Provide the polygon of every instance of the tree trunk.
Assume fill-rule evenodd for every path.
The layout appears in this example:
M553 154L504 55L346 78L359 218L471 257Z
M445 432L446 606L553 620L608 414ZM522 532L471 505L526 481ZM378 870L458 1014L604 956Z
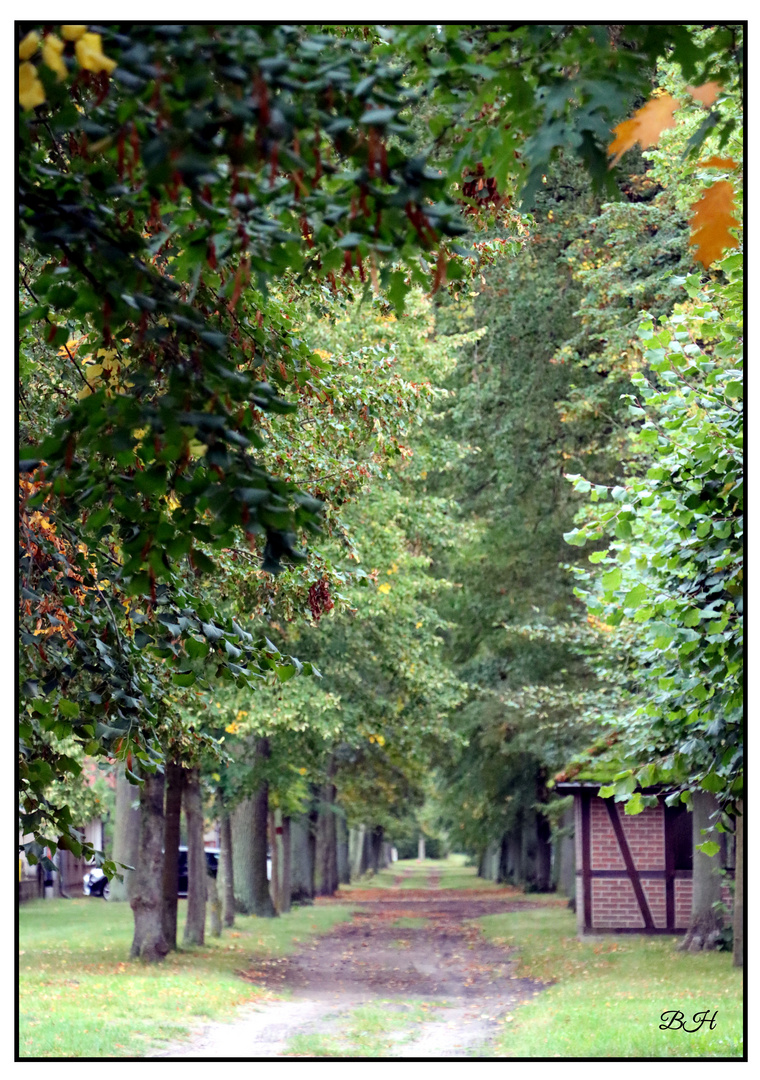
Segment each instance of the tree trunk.
M332 754L328 763L327 780L323 787L318 826L317 841L318 879L317 895L332 896L336 892L338 884L337 865L337 844L336 821L334 806L336 789L333 781L334 769L334 762Z
M212 936L220 938L222 931L221 902L219 892L217 877L208 869L206 882L209 910L209 916L210 932Z
M572 805L565 809L562 819L559 839L556 846L557 856L556 877L556 885L568 899L570 907L574 903L576 882L574 823L574 809Z
M384 831L382 826L376 826L371 833L371 867L374 873L378 872L380 868L381 852Z
M221 894L222 912L223 926L230 927L234 925L235 912L231 822L229 814L223 804L221 795L218 795L218 800L220 816L220 829L219 888Z
M267 876L267 836L268 814L268 781L262 778L253 798L253 826L251 840L251 852L253 876L253 913L258 917L270 918L277 916L269 891L269 884ZM261 736L256 743L256 755L257 763L265 763L269 757L269 739Z
M349 858L349 847L348 830L345 817L342 813L336 816L337 842L337 866L338 884L350 884Z
M535 812L531 810L526 815L521 834L522 852L523 881L530 889L535 890L537 873L536 860L537 849L536 820Z
M680 947L693 952L716 947L722 927L722 920L713 905L721 899L721 881L719 860L695 849L697 845L711 839L719 839L719 834L709 832L703 835L701 829L712 829L711 815L717 808L717 801L712 793L699 790L693 793L692 833L694 849L692 884L692 903L690 923L685 937Z
M518 822L507 835L506 859L507 865L507 871L505 880L512 884L519 885L525 884L522 835L522 823Z
M424 834L420 833L418 840L418 861L424 861L426 857L426 840Z
M161 961L169 950L163 935L162 921L163 907L163 892L162 887L164 827L163 803L164 799L164 774L158 771L154 774L147 773L140 788L140 827L136 869L130 887L130 901L134 916L134 935L130 956L149 962Z
M363 824L356 828L351 829L349 835L350 865L349 869L351 880L357 880L362 874L366 868L363 860L365 844L366 826Z
M117 768L116 781L116 799L112 859L117 862L135 867L139 842L141 813L138 808L133 808L132 804L140 798L140 791L126 779L124 763L120 763ZM123 875L123 881L114 878L110 884L109 901L126 901L130 899L130 880L135 870L120 871Z
M177 762L167 762L165 770L165 811L164 854L162 884L163 902L162 921L164 938L170 950L177 950L178 875L182 794L186 772Z
M281 913L289 913L291 906L291 850L290 817L282 816L281 834L282 844L282 875L279 902L279 909Z
M733 923L733 965L737 967L744 967L744 912L743 879L744 875L743 860L743 825L744 821L743 812L743 799L737 803L737 812L735 830L735 877Z
M361 874L366 874L373 866L373 842L371 829L365 826L362 845L361 862Z
M309 820L307 816L299 816L290 822L291 882L291 902L305 903L310 904L313 899L313 871L311 863L311 849L309 839Z
M207 864L205 856L203 812L199 768L186 769L185 788L183 792L188 844L188 888L187 911L183 939L184 945L203 945L205 938Z
M537 842L536 855L536 889L540 892L548 892L552 890L551 873L551 827L549 821L543 814L538 813L536 817L536 838Z
M231 816L231 830L234 896L236 910L246 914L252 913L254 909L254 878L253 871L252 844L254 801L251 797L237 804Z
M318 804L315 793L317 789L312 789L313 801L308 816L308 824L307 839L309 856L308 865L310 876L310 896L313 898L316 894L317 847L317 834L319 819L319 813Z
M512 882L514 872L513 863L513 857L515 845L513 835L504 833L502 837L499 846L497 858L495 860L495 872L494 881L498 883Z
M280 864L277 838L275 810L269 808L268 815L268 824L269 844L271 851L271 869L270 892L271 899L276 912L280 912L279 896L280 888Z

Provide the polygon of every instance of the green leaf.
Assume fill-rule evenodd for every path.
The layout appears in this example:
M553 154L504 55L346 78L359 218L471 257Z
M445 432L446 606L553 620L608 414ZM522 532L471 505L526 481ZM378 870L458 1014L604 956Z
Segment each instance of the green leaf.
M649 591L647 587L644 583L639 583L630 590L626 595L623 602L624 608L637 608L646 598Z
M712 857L720 851L720 845L714 841L707 841L695 846L697 850L710 857Z
M616 567L602 575L602 585L606 593L617 590L620 586L622 582L622 568Z
M196 674L192 671L181 671L173 674L172 677L172 682L176 685L182 687L190 687L196 680Z
M203 658L207 656L210 650L210 644L206 641L201 641L197 638L193 636L188 636L183 642L185 650L188 656L193 659Z
M576 528L567 533L563 533L563 538L567 544L581 547L585 545L587 538L587 534L585 530Z
M726 781L724 777L712 772L703 777L700 783L700 787L707 791L715 793L722 791L726 785Z

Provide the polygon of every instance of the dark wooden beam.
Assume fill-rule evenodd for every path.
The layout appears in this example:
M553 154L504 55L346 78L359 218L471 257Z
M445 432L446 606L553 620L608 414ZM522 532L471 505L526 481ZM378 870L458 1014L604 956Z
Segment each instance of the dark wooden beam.
M625 865L629 880L630 880L647 930L654 930L654 924L646 897L643 891L637 870L634 863L618 813L617 806L612 799L605 799L610 818Z
M666 928L675 930L674 860L673 843L671 824L672 813L667 805L663 805L663 820L665 864Z
M582 791L580 795L581 801L581 835L583 890L584 930L591 930L592 926L591 859L590 812L590 792Z

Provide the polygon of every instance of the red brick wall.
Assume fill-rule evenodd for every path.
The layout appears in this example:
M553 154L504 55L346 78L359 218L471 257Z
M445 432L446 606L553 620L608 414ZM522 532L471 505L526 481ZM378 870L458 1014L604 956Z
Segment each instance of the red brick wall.
M592 926L599 929L619 927L644 928L644 922L630 880L622 878L618 879L609 878L605 879L592 879L591 885L592 903Z
M664 879L640 879L643 891L646 898L655 927L667 928L666 905L666 888Z
M675 913L675 922L678 927L688 927L691 913L692 887L692 883L691 879L683 879L677 878L674 883Z
M664 815L662 805L644 810L640 815L625 816L622 805L617 805L618 814L636 868L642 870L665 870L664 837ZM609 815L605 799L592 795L591 802L591 868L600 870L625 869L625 865Z
M676 926L685 928L689 925L691 913L692 889L692 879L675 879L675 908ZM721 898L729 913L733 911L733 898L728 884L723 884L721 888Z
M592 791L589 800L590 837L590 870L595 871L620 871L620 877L591 878L591 929L644 929L644 920L631 883L626 874L625 864L609 814L607 803ZM623 805L617 805L618 816L635 868L640 871L665 871L665 808L661 802L657 807L645 809L640 815L625 816ZM639 877L639 881L647 901L655 928L667 929L666 900L666 884L664 878ZM690 878L676 877L674 881L674 910L675 926L682 929L688 926L691 909L692 883ZM575 826L576 866L580 870L583 865L582 824L582 800L579 795L575 800ZM585 926L582 878L579 874L576 892L578 929L582 932ZM730 912L732 903L728 884L722 887L723 900Z

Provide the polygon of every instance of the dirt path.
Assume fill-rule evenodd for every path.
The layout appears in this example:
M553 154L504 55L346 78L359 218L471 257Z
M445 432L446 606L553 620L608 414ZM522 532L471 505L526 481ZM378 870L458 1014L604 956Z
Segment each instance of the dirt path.
M433 884L429 876L426 889L399 888L353 891L347 900L358 908L353 917L293 956L254 962L244 977L284 999L247 1006L231 1023L216 1023L195 1034L190 1042L170 1047L154 1056L177 1058L254 1058L304 1056L361 1056L367 1015L384 1029L371 1045L379 1055L428 1058L468 1056L490 1042L515 1007L540 990L542 985L515 977L512 953L487 942L470 920L481 915L535 906L515 899L514 890L443 890ZM380 1006L379 1021L367 1006ZM345 898L322 903L347 903Z

